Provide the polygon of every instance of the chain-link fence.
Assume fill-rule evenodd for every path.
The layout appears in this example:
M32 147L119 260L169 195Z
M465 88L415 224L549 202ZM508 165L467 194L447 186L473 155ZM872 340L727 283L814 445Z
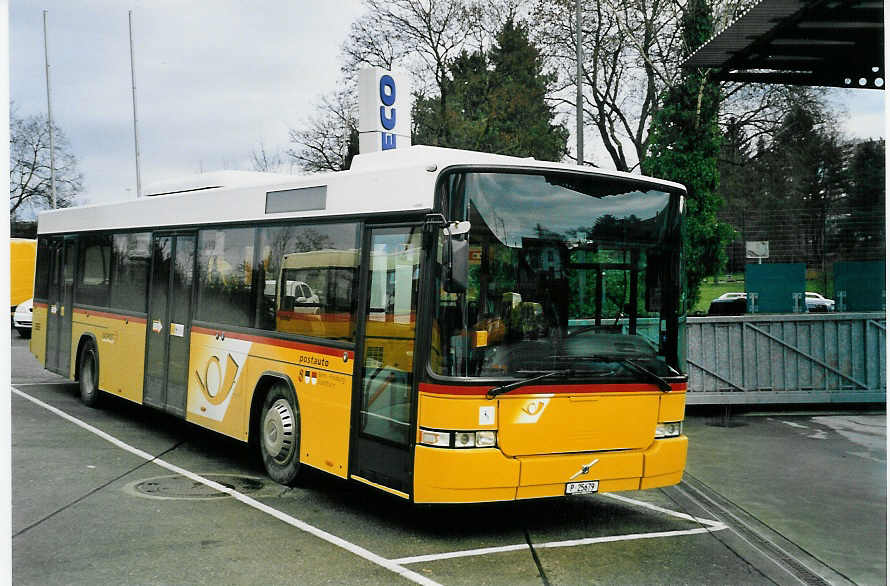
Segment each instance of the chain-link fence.
M746 241L769 241L769 256L760 262L767 263L806 263L809 278L824 281L824 292L830 292L833 265L838 262L884 260L886 255L885 214L883 206L866 209L847 208L836 212L815 211L811 209L725 210L720 214L722 220L730 224L736 232L736 239L728 246L726 274L744 273L746 263L759 261L746 258Z

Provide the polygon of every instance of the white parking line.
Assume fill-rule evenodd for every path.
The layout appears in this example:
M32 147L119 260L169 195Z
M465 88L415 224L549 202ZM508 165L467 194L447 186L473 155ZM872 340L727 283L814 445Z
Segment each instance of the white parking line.
M700 518L645 502L612 493L604 493L600 496L607 497L636 506L642 507L678 518L702 524L707 526L692 529L607 536L569 540L538 543L532 544L536 548L548 548L571 547L601 543L693 535L723 530L729 527L718 521ZM523 550L529 547L527 543L511 545L458 551L407 557L389 560L398 564L409 564L447 559L485 555L489 554Z
M626 497L619 494L611 493L603 493L602 496L621 501L626 503L660 512L668 515L687 520L715 527L726 528L724 524L718 521L695 517L688 514L668 509L646 502Z
M718 523L713 526L684 530L608 536L551 542L537 543L531 544L536 548L550 548L571 547L601 543L692 535L727 529L726 525ZM530 545L526 543L512 545L459 551L408 557L389 560L398 564L409 564L447 559L476 556L520 550L527 550Z
M38 405L126 451L176 473L216 490L227 494L247 505L270 515L281 521L339 547L418 584L429 586L440 586L437 582L401 566L397 563L382 557L368 550L286 514L230 488L167 462L128 444L54 407L11 386L13 393Z

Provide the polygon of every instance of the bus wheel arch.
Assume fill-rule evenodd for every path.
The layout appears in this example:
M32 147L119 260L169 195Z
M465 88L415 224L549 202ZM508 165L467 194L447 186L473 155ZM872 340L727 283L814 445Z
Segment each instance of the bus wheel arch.
M81 401L88 406L97 406L100 397L99 380L100 364L98 346L94 336L88 334L81 337L77 347L75 370L75 378L79 383L79 390Z
M264 374L258 383L252 399L251 412L250 440L257 450L267 472L271 479L281 484L291 486L295 484L300 472L301 420L299 402L293 384L288 377L276 374Z

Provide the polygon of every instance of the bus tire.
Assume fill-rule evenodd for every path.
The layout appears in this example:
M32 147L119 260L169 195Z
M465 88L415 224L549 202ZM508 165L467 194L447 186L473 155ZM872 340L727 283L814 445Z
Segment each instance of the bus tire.
M260 451L264 466L270 478L276 482L289 486L294 485L300 472L300 415L297 401L292 389L285 382L276 382L269 390L264 399L259 424L259 439Z
M98 386L99 376L99 366L98 353L94 344L92 341L88 341L83 347L80 355L79 364L79 378L80 396L81 400L85 405L93 407L99 403L100 393Z

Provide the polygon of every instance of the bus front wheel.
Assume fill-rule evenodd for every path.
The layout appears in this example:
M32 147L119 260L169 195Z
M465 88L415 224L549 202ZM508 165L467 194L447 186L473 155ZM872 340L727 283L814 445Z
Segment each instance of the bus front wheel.
M300 471L299 451L300 447L300 418L298 404L291 388L283 383L276 383L270 389L264 400L260 421L259 440L261 454L265 468L271 479L281 484L291 486L295 483Z
M79 381L80 391L80 396L83 403L88 406L96 406L99 400L100 392L98 387L99 371L98 355L95 346L92 342L87 342L81 351L80 360L80 377Z

